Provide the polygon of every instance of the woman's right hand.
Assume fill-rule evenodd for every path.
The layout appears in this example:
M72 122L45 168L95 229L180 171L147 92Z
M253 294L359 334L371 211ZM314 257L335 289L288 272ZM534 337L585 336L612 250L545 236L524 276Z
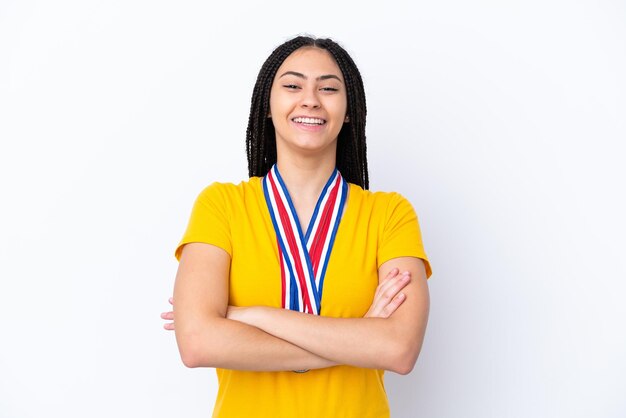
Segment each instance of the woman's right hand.
M406 272L400 273L399 269L393 268L381 283L377 287L373 301L368 311L363 317L389 318L404 301L407 296L400 291L410 282L410 273Z
M365 317L389 318L396 310L404 301L407 297L401 291L410 281L410 274L407 272L400 274L399 269L393 268L383 281L379 285L376 290L374 298L368 312L363 316ZM171 321L162 326L167 330L175 330L173 310L161 314L162 319ZM169 302L173 307L173 298L169 297Z

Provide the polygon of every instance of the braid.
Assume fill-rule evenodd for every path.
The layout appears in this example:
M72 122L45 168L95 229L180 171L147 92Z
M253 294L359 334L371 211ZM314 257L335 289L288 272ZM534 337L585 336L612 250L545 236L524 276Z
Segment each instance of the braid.
M268 116L271 86L277 71L287 57L297 49L307 46L317 47L328 51L334 58L343 75L347 93L347 102L349 122L344 124L338 135L337 144L337 167L346 181L356 184L365 189L369 189L369 184L365 137L366 105L364 87L360 73L353 60L343 48L331 39L317 39L303 36L299 36L284 43L275 49L262 66L257 78L252 96L250 113L246 135L246 147L249 176L264 176L277 161L275 137L275 131L271 120Z
M338 141L337 160L338 169L342 172L348 181L360 185L365 189L369 188L368 170L367 166L365 132L366 105L363 84L360 73L350 56L343 50L331 44L328 49L335 59L343 73L348 95L348 109L350 120L339 133Z

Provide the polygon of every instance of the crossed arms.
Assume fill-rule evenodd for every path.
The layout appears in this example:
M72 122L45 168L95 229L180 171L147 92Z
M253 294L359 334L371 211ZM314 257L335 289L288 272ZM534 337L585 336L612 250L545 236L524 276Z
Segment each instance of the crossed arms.
M379 286L369 311L364 318L332 318L261 306L238 308L228 306L228 284L230 257L224 250L208 244L190 243L183 247L174 288L174 313L166 319L175 319L175 334L182 361L188 367L212 367L256 371L273 371L323 368L341 364L369 368L383 369L406 375L412 370L421 349L429 314L429 295L424 265L421 259L410 257L395 258L384 263L379 270ZM408 278L398 272L408 272Z

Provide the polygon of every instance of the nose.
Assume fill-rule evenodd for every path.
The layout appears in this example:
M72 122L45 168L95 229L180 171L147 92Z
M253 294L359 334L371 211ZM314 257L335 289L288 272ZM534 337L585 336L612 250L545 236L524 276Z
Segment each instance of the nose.
M319 99L317 95L317 91L314 87L310 89L304 89L301 102L301 107L307 108L311 108L315 109L321 106Z

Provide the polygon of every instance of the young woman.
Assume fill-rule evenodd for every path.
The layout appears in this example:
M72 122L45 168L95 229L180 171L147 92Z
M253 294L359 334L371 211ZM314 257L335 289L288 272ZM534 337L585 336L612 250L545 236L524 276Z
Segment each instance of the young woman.
M389 410L382 377L385 370L407 375L412 369L422 346L429 310L428 278L431 272L421 239L417 218L411 204L398 193L369 192L365 136L366 107L364 89L359 71L347 52L332 40L297 37L277 47L262 66L253 93L246 142L250 178L238 184L214 183L202 191L195 202L186 232L176 250L179 265L174 288L174 311L162 314L162 318L175 320L175 333L182 360L187 367L216 367L219 386L213 417L389 417ZM174 329L174 322L166 324L165 329Z

